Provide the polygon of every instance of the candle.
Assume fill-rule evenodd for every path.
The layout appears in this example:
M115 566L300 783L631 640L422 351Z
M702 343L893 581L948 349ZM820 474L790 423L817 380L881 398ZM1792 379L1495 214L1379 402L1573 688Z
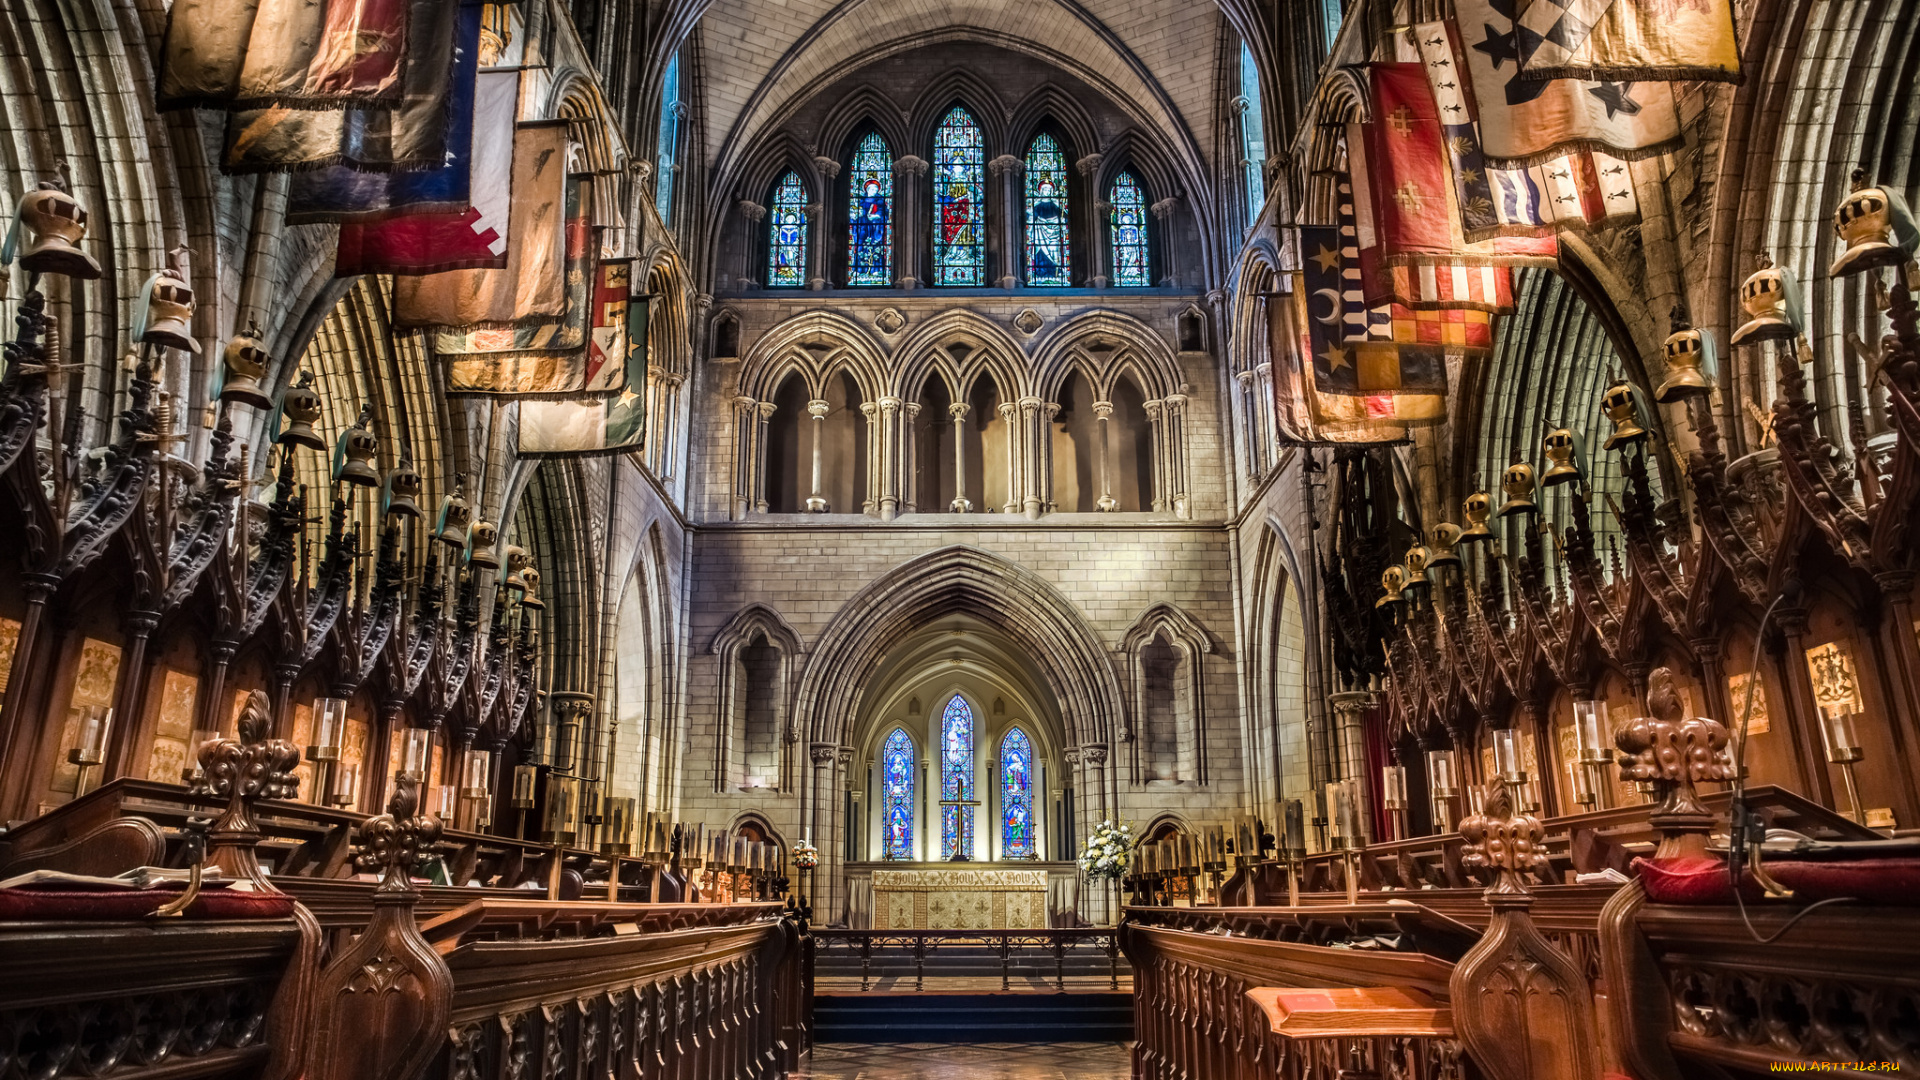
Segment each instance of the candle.
M1444 749L1427 751L1427 760L1430 785L1434 798L1449 798L1457 795L1454 772L1452 751Z
M1511 786L1525 781L1525 775L1521 766L1517 733L1512 729L1495 729L1492 733L1494 758L1497 774Z
M313 702L313 730L315 742L309 749L309 759L317 761L332 761L338 759L346 723L348 702L340 698L322 697Z
M333 802L343 807L352 807L357 801L359 786L360 767L358 763L349 762L339 770Z
M1244 858L1252 858L1258 854L1256 850L1252 835L1252 831L1248 819L1243 816L1236 823L1236 829L1235 848L1237 853Z
M1347 786L1341 782L1330 782L1325 787L1325 801L1332 838L1336 841L1343 841L1349 838L1348 830L1350 823L1350 818Z
M1580 761L1590 763L1605 763L1611 761L1612 753L1607 718L1607 704L1600 700L1578 701L1573 704L1576 745Z
M1406 771L1404 766L1398 765L1382 766L1382 789L1385 808L1392 810L1406 810Z
M1583 806L1592 805L1595 801L1595 797L1586 768L1580 761L1568 761L1566 767L1575 803Z
M424 783L427 779L427 775L433 736L433 732L428 729L413 728L407 730L404 751L402 772L416 780Z
M1304 801L1297 799L1287 799L1284 805L1284 835L1288 858L1299 858L1306 851L1304 808Z
M1859 742L1850 705L1846 703L1821 705L1822 721L1821 727L1828 761L1837 764L1859 761L1863 755Z
M515 765L514 770L512 800L514 808L522 810L531 809L535 803L535 789L537 781L537 767L532 765Z
M98 764L104 760L104 749L111 723L112 709L104 706L86 706L83 710L77 763Z
M444 820L451 820L455 815L457 789L451 785L442 785L437 790L436 811L437 815Z

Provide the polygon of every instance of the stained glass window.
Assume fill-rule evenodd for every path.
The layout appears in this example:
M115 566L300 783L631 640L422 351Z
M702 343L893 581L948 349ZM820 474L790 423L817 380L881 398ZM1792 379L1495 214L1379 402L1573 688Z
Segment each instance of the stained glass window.
M853 157L850 173L849 236L849 261L847 283L851 286L885 286L892 283L893 225L893 158L885 142L877 132L868 134L861 142Z
M1016 726L1002 740L1001 751L1003 835L1002 854L1005 859L1024 859L1036 855L1032 793L1032 748L1029 738Z
M1025 166L1026 282L1033 286L1068 286L1071 274L1069 242L1067 165L1065 155L1052 137L1044 133L1037 136L1030 147Z
M768 214L770 239L768 277L767 284L771 287L804 285L806 275L806 248L807 206L805 189L797 172L789 171L777 184Z
M934 144L934 259L933 284L940 286L976 286L985 284L985 156L984 139L980 127L966 110L957 106L947 114L936 130Z
M1243 42L1241 62L1239 102L1243 103L1240 120L1242 129L1243 165L1248 206L1248 225L1258 218L1266 202L1264 122L1258 73L1250 48Z
M972 806L955 804L969 802L974 798L974 716L966 703L957 693L946 706L941 720L942 823L942 858L971 858L973 849Z
M911 860L914 856L915 766L912 740L903 729L896 728L884 742L882 756L882 830L883 858Z
M670 60L664 77L655 170L656 208L661 220L671 227L677 164L679 121L685 109L680 100L679 73L679 57L677 52Z
M1118 287L1142 287L1151 285L1150 276L1146 197L1136 178L1129 172L1122 172L1114 179L1109 196L1113 273L1112 284Z

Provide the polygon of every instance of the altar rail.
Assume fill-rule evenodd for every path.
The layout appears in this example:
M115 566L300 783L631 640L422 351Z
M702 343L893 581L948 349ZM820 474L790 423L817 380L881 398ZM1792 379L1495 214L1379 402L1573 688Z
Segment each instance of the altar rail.
M861 992L873 990L875 960L912 958L915 968L914 991L925 991L927 958L960 950L991 951L997 958L1002 990L1011 990L1015 963L1032 956L1053 961L1056 992L1066 993L1066 968L1069 958L1105 957L1109 990L1120 990L1120 958L1117 931L1110 928L1059 928L1044 930L854 930L833 928L813 930L818 963L829 963L837 956L858 956L861 967Z

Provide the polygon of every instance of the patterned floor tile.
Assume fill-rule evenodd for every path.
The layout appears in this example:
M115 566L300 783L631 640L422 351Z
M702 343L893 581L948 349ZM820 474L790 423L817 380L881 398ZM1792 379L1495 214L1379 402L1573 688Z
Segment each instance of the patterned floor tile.
M1129 1054L1124 1044L1091 1043L1014 1044L988 1043L980 1044L821 1044L793 1080L1128 1080Z

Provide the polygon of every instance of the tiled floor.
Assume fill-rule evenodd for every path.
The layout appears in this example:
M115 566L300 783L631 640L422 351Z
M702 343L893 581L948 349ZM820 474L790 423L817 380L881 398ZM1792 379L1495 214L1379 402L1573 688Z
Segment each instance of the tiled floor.
M1108 1043L990 1044L837 1044L816 1045L809 1064L804 1064L794 1080L1126 1080L1130 1076L1128 1051L1124 1045Z

